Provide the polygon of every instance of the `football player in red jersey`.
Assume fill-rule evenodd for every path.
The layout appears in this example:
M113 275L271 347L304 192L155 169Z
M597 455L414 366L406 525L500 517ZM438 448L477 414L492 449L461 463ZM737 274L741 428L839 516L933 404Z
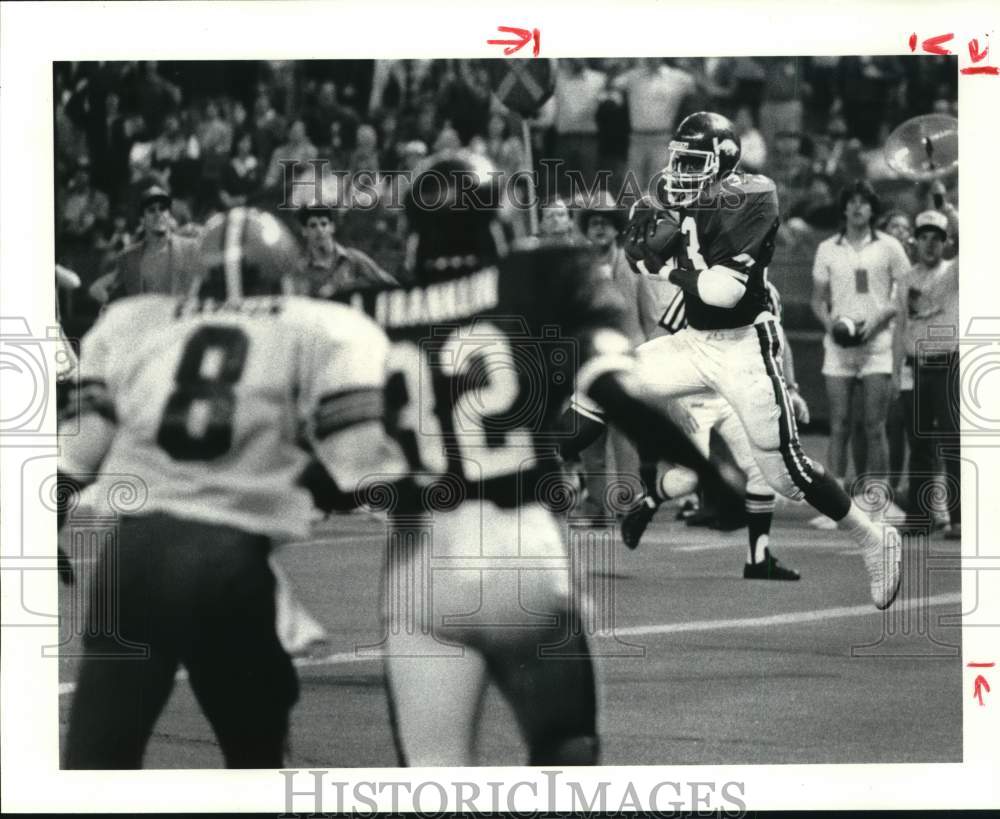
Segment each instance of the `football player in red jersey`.
M889 607L897 595L901 577L901 541L894 527L874 525L823 467L805 456L800 444L791 399L780 369L780 329L768 305L767 270L779 224L777 194L773 181L763 176L736 172L741 143L732 123L720 115L701 111L684 119L668 148L668 163L653 187L651 207L635 215L627 232L626 251L648 273L667 277L683 290L688 327L675 334L652 339L638 348L642 381L653 395L680 396L711 389L726 398L741 419L761 471L772 488L788 498L803 499L832 519L859 544L869 576L871 597L880 610Z
M294 296L290 275L299 269L296 239L273 215L237 207L209 221L199 250L201 270L190 297L139 295L113 303L83 340L77 396L66 404L69 412L79 415L79 432L61 439L60 474L76 488L96 479L96 491L132 475L147 495L142 509L119 519L117 544L106 544L101 553L64 753L66 768L103 769L139 768L156 721L169 698L179 664L186 668L193 691L216 734L227 768L274 768L282 766L290 710L298 695L297 676L276 628L276 579L268 560L273 541L307 537L311 504L308 492L297 484L307 465L316 457L347 492L371 469L402 472L400 450L383 432L383 391L389 340L373 322L347 307ZM116 620L103 628L102 610L117 595ZM145 649L147 656L122 658L121 640Z
M598 757L595 683L586 633L579 626L563 535L551 510L566 486L557 454L556 420L574 387L604 408L608 417L645 448L691 467L731 496L735 494L666 414L638 395L622 300L596 267L592 248L554 241L509 247L500 223L498 177L485 159L462 153L433 158L414 181L408 197L409 261L415 286L354 294L353 302L373 316L393 342L386 402L389 428L410 460L413 479L399 486L390 478L381 488L392 512L386 582L386 672L398 749L404 763L419 766L472 764L478 713L486 680L491 677L511 705L528 749L528 764L594 764Z
M744 578L793 581L799 579L799 573L781 563L773 554L768 546L775 503L773 491L763 475L754 457L753 449L741 422L731 405L715 392L707 391L671 400L689 419L689 426L695 427L692 435L704 452L708 453L710 433L714 428L728 445L738 467L745 473L747 480L744 503L746 512L748 540L748 557L743 574ZM647 493L623 518L621 523L623 539L628 548L636 548L644 532L660 504L666 500L688 494L697 486L696 476L684 467L644 463L641 468ZM775 316L782 343L782 376L786 381L796 419L808 423L808 405L788 379L794 379L794 362L780 325L781 301L776 288L768 281L769 311ZM678 288L659 324L668 333L674 334L687 326L683 291Z

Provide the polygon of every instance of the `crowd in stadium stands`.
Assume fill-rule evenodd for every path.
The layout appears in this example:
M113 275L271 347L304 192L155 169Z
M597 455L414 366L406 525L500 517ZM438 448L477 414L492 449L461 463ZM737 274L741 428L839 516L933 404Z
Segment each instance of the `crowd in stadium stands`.
M60 295L62 319L69 336L80 337L93 322L117 270L177 283L185 273L173 269L202 223L216 211L244 203L282 211L303 236L303 266L333 272L319 294L362 274L382 280L400 274L405 252L399 179L391 196L385 172L413 170L429 153L462 146L489 157L506 175L531 170L520 118L497 101L486 61L476 60L301 61L62 63L54 70L56 219L56 261L79 274L83 287ZM529 123L544 233L574 234L579 242L594 241L575 214L589 214L579 194L594 194L593 181L604 172L606 193L641 195L650 177L663 166L671 132L687 113L708 108L733 119L742 139L742 169L768 174L777 184L782 220L770 276L784 297L786 322L808 392L821 393L819 327L810 309L811 277L817 246L843 224L840 191L857 180L868 180L883 202L879 227L897 237L916 262L913 217L956 193L899 179L886 163L882 146L891 129L912 116L934 112L957 114L957 77L951 60L923 57L858 57L657 59L566 59L557 61L553 95ZM901 469L902 423L890 421L892 471ZM853 436L857 466L866 463L865 436L861 427ZM828 417L824 402L814 401L814 419ZM555 177L540 161L564 163ZM345 175L316 175L321 165ZM154 203L166 204L166 228ZM516 217L524 231L529 223L523 210ZM341 258L349 260L349 276L338 265ZM576 187L567 172L578 172Z

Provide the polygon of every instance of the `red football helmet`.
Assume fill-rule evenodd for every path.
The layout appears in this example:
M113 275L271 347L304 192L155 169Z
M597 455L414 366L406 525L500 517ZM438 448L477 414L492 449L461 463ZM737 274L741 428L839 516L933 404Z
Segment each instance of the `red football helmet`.
M298 243L289 229L275 215L252 208L236 207L226 212L217 214L206 224L199 251L200 268L194 290L200 296L233 301L246 296L288 294L296 292L295 279L300 270L300 252Z
M668 148L668 160L654 187L656 201L663 208L675 208L693 204L706 187L735 170L741 156L741 141L732 122L723 116L709 112L697 112L686 117L677 128Z

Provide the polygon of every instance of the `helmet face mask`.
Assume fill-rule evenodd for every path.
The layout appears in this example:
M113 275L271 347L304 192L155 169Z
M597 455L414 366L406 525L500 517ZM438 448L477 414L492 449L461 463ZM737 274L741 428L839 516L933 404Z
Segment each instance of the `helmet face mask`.
M735 171L741 155L740 139L732 122L720 115L709 112L697 112L684 119L677 128L673 140L669 143L667 164L656 181L654 198L660 207L669 209L693 205L710 185Z
M666 207L680 207L695 203L702 191L716 178L719 168L719 159L717 153L688 148L687 143L671 141L668 151L668 161L663 173L665 189L660 202Z

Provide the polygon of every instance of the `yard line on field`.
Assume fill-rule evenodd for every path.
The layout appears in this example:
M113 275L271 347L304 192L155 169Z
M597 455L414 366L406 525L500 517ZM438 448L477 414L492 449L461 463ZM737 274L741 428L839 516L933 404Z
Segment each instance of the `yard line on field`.
M792 612L762 617L697 621L678 623L654 624L614 629L615 637L669 634L734 629L745 629L779 625L789 625L872 615L877 613L870 604L838 607L809 611ZM351 651L336 653L317 658L298 658L293 662L299 668L372 662L382 659L382 655L368 655L360 656ZM890 612L907 611L924 606L937 606L960 602L962 596L957 592L939 594L928 598L900 602ZM59 696L71 694L75 689L75 682L66 682L59 685ZM177 681L186 679L187 673L182 669L176 676Z

